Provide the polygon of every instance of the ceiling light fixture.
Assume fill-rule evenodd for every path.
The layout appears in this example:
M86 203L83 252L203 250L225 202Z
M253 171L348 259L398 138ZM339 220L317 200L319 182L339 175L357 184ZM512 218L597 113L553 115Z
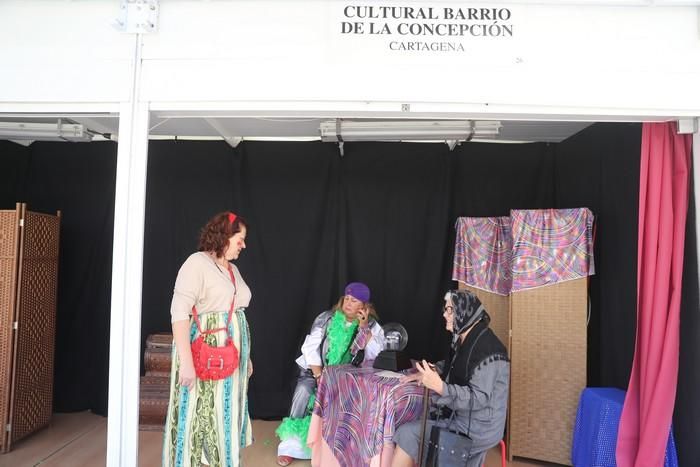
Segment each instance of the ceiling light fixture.
M338 119L322 122L320 126L321 140L325 142L366 141L392 141L427 140L444 141L448 140L461 141L468 141L476 139L493 139L497 137L501 128L500 121L444 120L427 121L415 120L393 121L362 121Z
M63 123L60 119L55 123L12 122L0 122L0 139L18 140L87 142L92 140L93 135L87 131L83 125L72 123Z

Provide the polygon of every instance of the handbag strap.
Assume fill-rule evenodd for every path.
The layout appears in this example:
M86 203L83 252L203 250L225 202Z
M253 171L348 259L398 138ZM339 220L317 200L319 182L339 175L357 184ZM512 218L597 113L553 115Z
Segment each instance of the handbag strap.
M230 277L231 281L234 286L234 295L230 307L228 314L226 326L224 327L203 331L202 329L198 314L195 306L192 307L193 312L193 316L197 326L198 331L201 335L212 334L224 330L228 331L229 325L231 321L234 308L235 300L237 291L236 282L232 267L230 263L228 265L228 270Z

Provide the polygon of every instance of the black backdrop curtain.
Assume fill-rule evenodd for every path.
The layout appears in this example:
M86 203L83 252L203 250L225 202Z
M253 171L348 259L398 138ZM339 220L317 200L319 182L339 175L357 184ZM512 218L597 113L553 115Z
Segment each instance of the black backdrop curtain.
M612 386L626 389L629 379L635 346L636 324L637 241L638 221L639 163L641 147L641 124L597 124L558 144L555 177L557 188L556 207L587 206L593 211L596 219L595 259L596 275L592 276L590 290L592 311L589 324L588 341L588 386Z
M700 447L697 442L697 435L700 431L700 404L697 399L700 392L700 340L698 336L700 332L700 308L696 235L696 207L691 189L685 241L684 260L680 317L680 332L679 373L676 398L673 419L675 439L678 446L679 466L700 466Z
M31 210L42 212L62 211L57 306L54 400L54 410L59 412L91 409L104 415L107 409L109 332L112 248L117 144L111 142L89 143L33 143L28 149L7 141L0 141L0 197L0 209L14 208L15 202L27 202ZM17 148L22 152L16 155Z
M439 310L443 292L450 287L456 216L506 216L511 208L591 207L598 222L595 251L597 273L591 280L592 313L589 328L589 384L626 388L634 349L640 124L595 124L560 144L464 144L451 152L442 144L345 143L345 157L340 157L336 145L318 143L244 142L235 150L222 142L152 141L149 146L144 265L142 336L169 329L169 307L173 282L181 262L195 249L199 227L215 212L232 209L249 220L248 248L237 263L254 294L249 311L255 369L250 388L251 411L258 419L285 415L291 397L295 356L313 317L336 301L346 281L361 280L369 284L382 321L400 321L409 329L409 354L433 359L441 356L447 342ZM108 359L109 293L116 146L111 143L44 143L25 148L0 141L2 161L0 207L11 207L16 200L27 201L32 207L65 211L62 238L55 409L106 411ZM685 373L700 356L700 348L688 338L698 332L697 269L689 259L684 290L681 378L695 387L679 392L675 423L681 456L698 451L677 429L697 426L700 415L692 396L700 387L695 372Z

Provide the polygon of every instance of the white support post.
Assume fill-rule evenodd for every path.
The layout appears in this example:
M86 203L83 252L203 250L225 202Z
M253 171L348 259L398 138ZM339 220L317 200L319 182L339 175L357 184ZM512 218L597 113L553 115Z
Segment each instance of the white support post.
M141 36L135 35L134 69L131 100L120 105L119 139L117 157L112 277L109 370L108 426L106 467L130 467L138 465L138 434L140 347L143 254L149 115L148 103L138 102L141 76Z
M692 144L692 156L693 180L695 209L696 235L696 251L699 271L700 269L700 132L696 131L693 135Z

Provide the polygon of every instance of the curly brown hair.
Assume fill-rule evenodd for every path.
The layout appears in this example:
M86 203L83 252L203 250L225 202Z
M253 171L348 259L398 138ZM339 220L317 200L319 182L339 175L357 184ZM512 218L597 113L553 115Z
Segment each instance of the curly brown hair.
M200 233L199 243L198 247L199 251L205 251L214 252L217 258L222 257L229 242L229 238L241 231L243 227L247 228L247 222L242 217L234 215L236 217L233 223L230 222L230 218L231 212L221 212L212 217L202 229Z

